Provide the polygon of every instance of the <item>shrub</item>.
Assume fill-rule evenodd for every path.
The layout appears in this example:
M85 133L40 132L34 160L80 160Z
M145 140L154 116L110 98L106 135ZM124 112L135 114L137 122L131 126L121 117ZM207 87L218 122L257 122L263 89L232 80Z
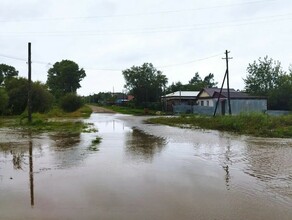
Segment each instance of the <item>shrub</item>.
M73 93L69 93L60 99L60 106L64 111L69 112L73 112L77 110L78 109L83 106L82 98Z

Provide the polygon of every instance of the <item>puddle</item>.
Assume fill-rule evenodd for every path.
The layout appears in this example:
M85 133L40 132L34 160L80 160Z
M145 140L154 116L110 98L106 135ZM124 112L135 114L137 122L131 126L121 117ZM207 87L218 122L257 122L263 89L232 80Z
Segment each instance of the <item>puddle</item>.
M291 219L292 189L292 139L268 139L234 135L213 131L183 129L142 123L145 118L115 114L93 114L86 122L92 123L98 131L97 133L81 133L72 135L56 134L29 134L1 128L0 133L0 219L169 219ZM101 137L101 143L93 146L92 142L97 136Z

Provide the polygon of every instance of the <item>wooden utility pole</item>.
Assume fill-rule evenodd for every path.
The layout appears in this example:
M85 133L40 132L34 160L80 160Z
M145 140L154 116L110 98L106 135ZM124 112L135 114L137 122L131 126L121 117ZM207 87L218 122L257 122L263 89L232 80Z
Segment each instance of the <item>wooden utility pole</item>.
M31 89L32 91L31 78L31 44L29 41L28 46L28 101L27 105L28 109L28 122L31 123L32 121L32 103L31 99L32 97L32 93Z
M232 59L232 57L230 58L228 57L228 53L229 53L231 52L226 50L225 53L226 57L222 59L226 59L226 71L227 85L228 101L229 116L230 115L232 114L231 110L230 95L229 79L229 69L228 60L231 59Z
M227 87L228 99L228 103L229 115L233 114L232 113L231 110L230 95L229 78L229 71L228 60L233 58L231 57L230 59L227 54L231 52L226 50L225 53L226 57L221 59L226 59L226 70L221 87L218 98L217 99L217 100L215 108L213 115L214 117L216 114L217 110L219 103L219 102L224 85L225 81L226 77L227 79Z

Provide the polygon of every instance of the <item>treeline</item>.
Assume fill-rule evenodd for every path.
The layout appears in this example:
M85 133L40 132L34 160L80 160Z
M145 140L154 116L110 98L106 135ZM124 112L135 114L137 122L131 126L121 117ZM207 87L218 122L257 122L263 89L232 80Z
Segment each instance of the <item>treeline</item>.
M279 61L275 61L267 56L265 58L260 58L252 63L249 64L247 68L247 75L245 79L243 79L245 84L245 89L247 93L258 96L262 96L267 97L268 101L268 109L275 110L287 110L292 111L292 65L290 65L288 72L284 71Z
M161 96L170 93L181 90L182 91L197 91L203 88L208 87L213 87L217 85L214 79L214 74L210 73L202 79L199 74L200 73L195 73L194 77L191 78L187 84L183 84L179 81L168 86L167 87L168 79L161 71L156 69L151 63L145 63L140 66L134 66L128 69L122 71L124 78L126 83L124 87L128 91L126 95L130 94L135 98L127 104L136 108L149 108L157 110L161 110ZM115 103L117 96L109 92L100 92L100 93L91 95L84 98L88 102L103 104L110 104Z
M77 96L76 91L80 86L80 82L86 75L84 70L79 68L75 62L67 60L62 60L61 62L57 62L48 70L47 77L47 81L45 84L38 81L32 83L32 112L44 113L50 111L54 105L60 106L65 111L74 111L83 105L81 97ZM12 66L5 64L0 64L0 115L17 115L21 114L27 110L28 90L28 79L18 76L19 72Z

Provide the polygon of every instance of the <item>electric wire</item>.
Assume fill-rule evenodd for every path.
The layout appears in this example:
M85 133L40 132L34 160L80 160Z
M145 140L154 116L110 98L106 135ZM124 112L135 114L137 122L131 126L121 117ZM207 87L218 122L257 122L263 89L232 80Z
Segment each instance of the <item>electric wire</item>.
M223 53L219 53L214 55L206 57L193 60L180 63L178 63L166 65L157 66L156 68L168 68L172 67L185 65L201 61L209 59L223 55L221 54ZM117 69L119 68L113 69L115 68L97 68L87 67L83 67L83 69L89 70L102 71L119 72L123 71L123 69L121 68ZM25 59L20 58L8 55L0 54L0 57L4 57L10 59L27 62L27 60ZM32 61L32 63L46 65L52 66L51 62L39 61Z
M70 17L65 17L45 18L37 18L39 19L33 18L29 19L13 20L0 20L0 22L4 23L5 22L25 22L29 21L30 22L46 21L50 21L71 20L85 19L106 18L112 18L129 17L144 16L155 15L164 14L181 13L204 10L215 9L228 7L232 7L245 5L254 4L273 2L280 1L278 0L260 0L256 1L251 1L239 3L225 4L218 5L206 7L193 8L176 10L169 10L153 12L135 13L122 14L112 15L104 15L90 16Z

